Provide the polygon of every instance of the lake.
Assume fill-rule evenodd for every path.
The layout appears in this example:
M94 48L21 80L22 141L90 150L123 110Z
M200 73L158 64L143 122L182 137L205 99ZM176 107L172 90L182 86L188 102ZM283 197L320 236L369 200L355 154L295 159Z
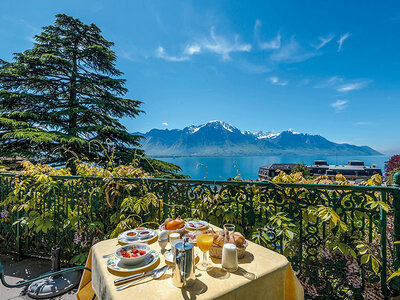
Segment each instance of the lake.
M257 179L259 167L273 163L299 163L303 162L307 164L312 164L314 160L325 160L330 164L346 164L350 160L359 160L364 161L366 166L374 164L383 171L385 161L389 160L390 156L314 156L280 155L282 156L261 156L215 157L178 157L158 158L161 160L167 161L178 165L183 169L182 174L187 174L193 179L225 180L229 178L234 178L239 172L243 179Z

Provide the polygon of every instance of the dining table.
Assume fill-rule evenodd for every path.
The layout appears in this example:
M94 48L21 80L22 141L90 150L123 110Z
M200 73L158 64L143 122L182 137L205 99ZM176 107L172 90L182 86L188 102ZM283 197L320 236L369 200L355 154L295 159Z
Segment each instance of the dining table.
M208 261L212 264L212 268L203 271L196 268L195 272L196 280L192 286L181 288L175 287L172 283L172 267L162 276L158 279L148 277L133 285L120 291L116 290L114 280L128 275L119 273L109 269L107 262L111 254L115 252L121 246L118 239L110 239L99 242L91 247L86 264L91 271L85 270L82 276L77 295L78 300L89 300L93 299L106 300L145 299L236 299L241 300L248 299L295 300L304 299L304 291L289 262L285 256L249 241L243 258L238 259L239 267L235 272L225 271L221 265L221 259L210 257ZM141 270L141 272L162 267L167 264L157 239L156 238L148 243L152 248L160 254L157 262L148 269ZM203 254L197 246L194 250L200 258ZM219 231L218 227L210 225L215 231ZM170 244L166 247L170 249Z

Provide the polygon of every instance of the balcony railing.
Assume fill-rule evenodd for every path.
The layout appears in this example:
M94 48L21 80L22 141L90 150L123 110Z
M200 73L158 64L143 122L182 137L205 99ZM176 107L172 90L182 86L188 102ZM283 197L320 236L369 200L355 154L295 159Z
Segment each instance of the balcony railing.
M385 298L400 291L399 281L395 279L388 283L387 279L392 272L400 267L400 245L393 242L400 240L400 186L385 187L273 183L261 182L119 178L50 176L44 189L20 189L19 194L12 193L16 184L28 179L14 174L0 174L0 213L0 250L14 251L23 254L49 255L51 246L58 245L62 246L64 259L83 260L93 242L98 239L109 238L117 223L129 215L130 211L120 211L123 201L144 191L156 197L159 202L153 202L145 209L139 210L132 220L136 222L162 222L166 217L201 218L219 226L228 222L235 223L247 238L287 256L309 294L335 298L358 297L368 298L369 293ZM37 199L33 209L12 210L13 203L27 203L28 207L32 198ZM386 212L382 203L386 203L391 209Z

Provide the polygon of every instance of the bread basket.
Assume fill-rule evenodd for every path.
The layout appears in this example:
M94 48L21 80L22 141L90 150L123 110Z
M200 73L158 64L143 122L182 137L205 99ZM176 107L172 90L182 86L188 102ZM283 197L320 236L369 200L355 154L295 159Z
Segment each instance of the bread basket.
M217 245L213 243L213 244L209 251L209 255L212 257L217 258L222 258L222 247ZM244 243L241 247L237 247L237 252L238 258L243 258L245 254L246 248L248 244L247 240L246 239Z

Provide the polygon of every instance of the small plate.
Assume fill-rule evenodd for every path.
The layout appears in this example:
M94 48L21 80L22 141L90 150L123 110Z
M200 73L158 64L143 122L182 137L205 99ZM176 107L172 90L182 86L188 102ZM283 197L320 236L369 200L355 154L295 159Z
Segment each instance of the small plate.
M164 251L164 258L166 263L172 264L173 262L173 255L171 249ZM195 262L196 264L199 260L199 257L197 253L195 253Z
M146 243L154 239L158 236L158 232L157 231L152 229L147 229L151 232L149 237L145 239L138 237L137 238L133 240L129 240L127 239L125 234L128 232L131 232L132 230L121 233L118 237L118 241L122 244L127 244L136 242L145 243Z
M137 264L133 265L127 265L123 263L122 262L115 254L108 259L107 262L107 266L110 270L123 273L130 273L140 271L144 269L146 269L154 265L158 262L159 258L159 254L154 250L151 250L150 255L143 261Z
M209 225L208 222L200 220L193 220L189 221L186 221L185 223L185 227L189 230L200 230L208 228Z

